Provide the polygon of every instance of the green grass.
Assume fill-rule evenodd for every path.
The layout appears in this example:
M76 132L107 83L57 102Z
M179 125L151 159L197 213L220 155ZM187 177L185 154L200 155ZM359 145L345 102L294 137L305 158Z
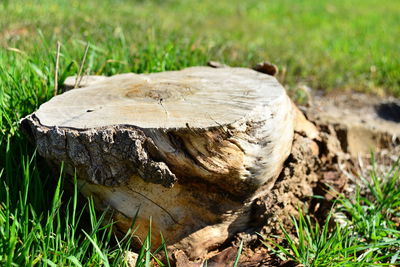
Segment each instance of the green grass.
M400 166L397 162L385 176L379 176L375 168L371 171L369 179L363 179L369 189L367 195L362 196L358 190L353 199L349 199L344 196L339 196L337 206L331 212L322 227L308 215L304 215L301 211L298 219L292 218L295 229L294 237L286 230L282 228L284 240L281 244L265 238L264 244L271 249L283 260L290 259L305 266L387 266L400 265L400 229L396 219L400 218ZM337 223L331 228L329 223L333 221L332 214L336 212L341 212L347 215L345 222L341 224Z
M100 1L56 0L2 0L0 4L0 266L27 266L80 265L85 266L121 264L123 248L129 244L129 238L119 244L111 233L112 223L104 221L104 217L96 217L92 201L87 202L85 210L90 222L82 228L81 209L76 206L76 195L66 196L63 192L59 177L49 172L47 166L34 150L19 129L18 122L22 117L32 112L53 96L56 41L62 41L59 84L68 76L77 73L86 42L90 45L84 73L108 75L125 72L153 72L178 69L195 65L204 65L209 60L217 60L233 66L250 66L265 59L274 62L281 69L278 79L292 92L300 82L313 88L328 91L347 89L400 96L400 48L398 41L400 34L400 2L387 0L320 1L316 0L244 1L189 1L152 1L104 0ZM390 216L399 216L398 203L398 185L389 184L384 188L373 182L371 188L375 201L358 196L355 201L343 202L341 206L346 210L355 231L339 230L333 238L331 232L326 232L323 240L317 238L322 230L305 215L298 224L298 230L307 228L312 240L302 242L329 242L335 237L334 246L349 247L346 237L354 241L353 234L365 237L365 251L375 249L381 254L390 250L388 246L379 246L388 238L398 237L398 233L394 231ZM152 251L149 237L140 252L138 264L144 266L151 260L157 261L153 255L165 246ZM295 258L304 261L309 258L304 246ZM361 260L370 261L376 257L367 255ZM388 257L379 261L389 261ZM354 254L359 256L362 250Z
M184 1L131 1L29 0L24 1L14 0L0 3L0 45L4 54L0 60L2 66L23 69L32 62L43 72L52 71L56 39L63 43L61 69L65 71L70 63L80 58L87 40L92 44L87 68L90 73L109 75L122 72L150 72L177 69L193 65L203 65L210 59L218 60L234 66L248 66L265 59L275 62L282 70L279 79L291 89L299 83L304 83L316 89L328 90L351 89L367 92L388 93L400 96L400 48L397 43L400 36L400 2L390 0L346 0L323 1L315 0L297 1L293 0L267 1L250 0L246 1L209 0L199 1L190 0ZM75 63L68 74L76 73L77 67ZM7 49L18 48L20 53Z
M89 199L84 206L78 204L78 188L75 180L73 194L63 197L63 177L53 177L46 169L33 151L21 144L14 146L10 141L5 144L6 150L1 159L4 166L0 171L0 266L126 266L125 252L129 249L134 232L134 224L124 237L116 238L112 231L113 222L107 219L107 211L100 213L95 210L93 199ZM154 255L162 249L166 252L166 243L156 250L151 247L151 230L138 254L137 266L149 266L150 259L159 262L159 266L170 266L169 262L161 263ZM19 161L14 156L21 157Z
M73 195L66 200L62 202L62 177L52 177L48 174L39 172L40 167L34 152L32 156L22 156L19 161L15 161L15 152L22 152L8 141L5 156L5 168L1 170L0 205L0 266L97 266L101 265L108 266L120 266L124 261L124 251L129 247L131 238L127 237L116 245L111 244L114 238L112 231L112 223L105 220L105 213L99 216L95 211L93 201L88 201L86 207L77 206L78 193L76 185ZM82 228L82 220L86 215L89 219L85 220L86 226ZM48 186L54 190L47 190Z

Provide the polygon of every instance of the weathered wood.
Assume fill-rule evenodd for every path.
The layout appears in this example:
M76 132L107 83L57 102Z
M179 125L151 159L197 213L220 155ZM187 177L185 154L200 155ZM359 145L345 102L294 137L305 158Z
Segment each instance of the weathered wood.
M291 148L294 129L294 109L282 86L272 77L246 68L222 68L194 67L183 70L151 74L121 74L98 81L83 88L69 91L52 99L40 107L38 111L22 120L22 126L31 134L37 145L39 153L53 164L65 162L66 170L71 174L77 171L81 192L85 195L95 196L97 207L111 206L116 212L117 226L123 231L127 230L139 208L137 222L140 226L137 234L144 236L147 232L148 221L151 216L153 233L162 232L168 243L189 253L192 258L199 257L237 232L247 229L251 223L250 208L254 199L267 194L274 183ZM160 242L159 235L153 234L153 240L156 244Z
M106 78L105 76L91 75L87 75L80 78L77 76L71 76L66 78L63 84L63 86L65 90L69 90L74 89L76 83L78 82L77 87L79 88L86 87L97 82L99 82L105 79ZM76 80L80 79L80 82Z

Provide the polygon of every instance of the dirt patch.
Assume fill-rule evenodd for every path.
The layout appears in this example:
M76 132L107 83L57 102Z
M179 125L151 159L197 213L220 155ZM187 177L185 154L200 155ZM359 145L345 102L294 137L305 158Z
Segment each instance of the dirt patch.
M374 96L356 93L342 93L340 94L333 94L326 96L314 96L309 107L303 109L308 119L319 125L332 125L337 133L342 146L342 149L354 158L370 153L372 151L377 151L388 148L392 149L400 144L400 106L399 101L393 98L385 99Z

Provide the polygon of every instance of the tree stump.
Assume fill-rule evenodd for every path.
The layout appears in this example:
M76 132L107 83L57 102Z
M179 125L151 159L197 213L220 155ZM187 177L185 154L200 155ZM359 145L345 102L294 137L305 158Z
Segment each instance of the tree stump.
M154 245L160 244L160 231L171 247L184 249L192 259L198 257L224 242L235 233L248 229L251 222L251 206L254 200L267 195L274 184L291 149L293 139L295 110L283 87L273 77L246 68L225 68L193 67L182 70L150 74L122 74L102 79L55 97L40 106L39 110L23 119L22 125L36 143L40 155L57 167L64 161L66 171L71 175L77 173L79 188L84 195L94 197L98 208L112 207L119 231L127 231L137 213L136 223L139 227L136 233L143 238L147 233L151 216Z

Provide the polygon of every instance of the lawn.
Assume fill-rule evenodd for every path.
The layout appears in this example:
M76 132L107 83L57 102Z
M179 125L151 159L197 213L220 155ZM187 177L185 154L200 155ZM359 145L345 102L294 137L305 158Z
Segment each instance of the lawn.
M84 73L108 75L126 72L154 72L179 69L195 65L205 65L210 59L234 66L251 66L260 61L269 60L280 68L278 78L293 95L299 83L322 91L354 90L379 95L392 95L400 97L400 2L391 0L346 0L323 1L318 0L242 1L215 0L155 1L103 0L99 1L71 0L2 0L0 4L0 266L63 265L91 266L101 264L117 265L124 247L129 245L129 239L119 245L113 239L109 227L100 226L99 219L95 217L91 201L87 205L86 213L91 221L83 228L77 226L81 214L75 210L77 198L62 196L62 182L51 173L19 130L18 121L52 97L54 89L54 70L57 40L61 42L59 85L67 76L76 74L87 42L89 47ZM373 245L376 240L383 242L381 238L365 237L364 251L372 248L379 252L377 257L384 252L392 253L390 258L375 259L386 262L397 261L398 255L390 249L399 243L400 236L390 222L399 205L396 199L388 204L387 196L398 196L399 187L394 183L388 192L384 191L386 184L375 182L378 198L370 217L359 218L366 226L379 219L378 226L387 225L391 232L380 231L387 243L379 247ZM288 247L281 251L281 258L289 254L296 258L304 257L308 252L295 256ZM356 211L370 206L369 200L358 199ZM145 260L151 256L145 248L142 253ZM390 176L398 178L398 165ZM357 261L357 257L348 256L348 261ZM367 255L365 262L376 260Z
M249 66L263 60L268 60L278 65L281 71L280 81L292 89L301 82L315 89L329 90L348 89L379 93L389 93L400 97L400 48L398 41L400 34L400 5L399 1L385 0L320 1L316 0L298 1L291 0L273 1L190 1L74 1L48 0L3 1L0 12L0 36L2 51L1 64L22 70L28 61L34 63L45 74L53 68L56 39L63 43L61 69L65 70L72 61L80 59L86 42L90 42L92 46L89 52L88 72L108 75L124 72L150 72L181 68L192 65L204 65L210 58L235 66ZM76 72L76 65L70 69L70 73Z

